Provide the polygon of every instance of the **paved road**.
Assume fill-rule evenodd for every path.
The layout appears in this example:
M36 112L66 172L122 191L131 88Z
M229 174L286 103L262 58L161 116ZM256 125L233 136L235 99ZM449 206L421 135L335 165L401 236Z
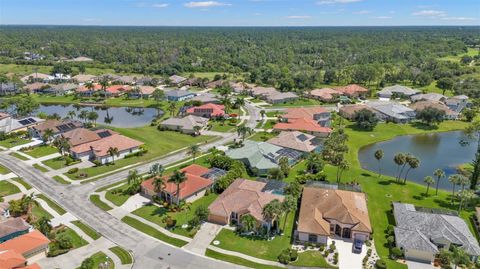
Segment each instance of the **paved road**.
M184 249L173 247L150 237L125 224L111 215L93 205L88 198L90 193L99 187L125 179L129 171L124 171L105 177L92 184L74 185L62 185L25 163L4 153L0 153L0 163L6 167L50 198L57 202L69 212L92 227L112 242L132 251L135 258L134 268L207 268L217 269L222 268L245 268L195 254ZM154 162L166 165L185 159L187 152L183 151ZM204 150L230 142L237 138L237 134L232 134L219 140L202 146L200 149ZM259 110L247 104L246 108L251 116L245 125L254 128L259 115ZM146 163L135 168L142 172L147 172L152 163Z

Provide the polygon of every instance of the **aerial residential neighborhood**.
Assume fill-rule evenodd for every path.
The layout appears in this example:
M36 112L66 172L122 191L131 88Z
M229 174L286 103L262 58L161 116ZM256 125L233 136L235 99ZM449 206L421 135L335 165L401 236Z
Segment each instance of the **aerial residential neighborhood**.
M318 1L81 1L6 1L0 2L0 269L115 269L147 268L172 269L308 268L331 269L480 269L480 36L478 4L467 0L410 1L340 0Z

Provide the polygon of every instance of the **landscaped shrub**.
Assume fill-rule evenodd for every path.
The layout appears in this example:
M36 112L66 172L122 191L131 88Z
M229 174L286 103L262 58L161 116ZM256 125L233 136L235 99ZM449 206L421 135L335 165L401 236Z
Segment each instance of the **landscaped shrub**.
M365 243L365 244L367 247L371 247L372 244L370 240L366 240Z
M70 174L74 174L78 172L79 170L79 168L72 168L68 170L67 173Z
M339 257L338 253L335 253L333 257L333 262L334 264L338 264L338 255Z
M298 251L294 249L291 249L290 253L290 257L291 261L293 261L297 260L298 256Z
M386 262L384 260L378 259L380 260L377 260L375 264L375 268L380 269L386 269L387 267Z
M319 250L321 252L323 252L325 250L325 246L324 245L320 245Z
M167 228L171 228L175 226L176 224L176 220L172 218L173 217L166 215L168 216L165 216L162 220L163 224L164 222Z
M332 242L329 248L329 252L332 253L336 250L335 241L332 241Z
M403 256L403 253L401 249L397 247L395 247L391 249L391 255L393 259L395 259L399 258Z
M188 225L192 227L196 227L200 225L201 222L199 217L197 216L194 217L188 221Z
M94 267L94 261L91 257L87 258L82 262L80 267L78 268L81 269L93 269Z
M388 225L386 231L384 232L388 235L394 235L394 226L392 225Z

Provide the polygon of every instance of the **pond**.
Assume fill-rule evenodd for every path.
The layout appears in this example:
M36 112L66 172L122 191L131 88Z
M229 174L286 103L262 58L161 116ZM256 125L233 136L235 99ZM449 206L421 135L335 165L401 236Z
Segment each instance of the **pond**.
M395 155L400 152L412 154L420 159L420 166L416 169L412 169L408 175L408 180L417 182L424 185L423 180L425 176L433 176L435 169L441 169L445 171L446 177L441 179L439 187L450 191L452 187L448 180L448 176L457 173L456 167L461 164L469 163L473 160L476 148L476 143L471 143L463 147L459 142L464 138L463 132L459 131L453 132L436 133L416 135L400 136L388 141L376 143L362 148L359 152L359 158L362 168L369 170L373 172L378 172L379 163L374 156L374 152L379 149L384 150L384 156L380 163L383 174L395 177L398 173L397 166L393 160ZM408 164L404 170L408 169Z
M123 128L131 128L144 126L150 123L154 119L157 114L157 110L154 108L114 107L96 106L85 106L63 105L48 105L42 104L36 113L43 112L50 115L56 113L62 118L68 116L70 111L74 111L78 120L83 121L78 116L82 110L91 111L95 111L98 115L97 123L100 124ZM163 110L159 112L163 115Z

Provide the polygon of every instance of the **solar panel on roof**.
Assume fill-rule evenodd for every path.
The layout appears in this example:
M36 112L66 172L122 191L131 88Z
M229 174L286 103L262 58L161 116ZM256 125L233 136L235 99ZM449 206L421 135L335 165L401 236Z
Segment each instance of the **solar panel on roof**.
M301 134L297 136L298 139L303 142L309 139L308 138L305 134Z
M100 138L103 138L111 136L111 133L108 131L101 131L103 132L99 132L98 135Z
M206 173L201 176L204 178L206 178L215 180L225 175L227 172L224 170L215 167L213 168L212 168Z
M30 122L26 119L18 121L21 125L28 125L29 123Z
M76 128L75 124L71 123L69 123L67 124L69 128L73 129Z

